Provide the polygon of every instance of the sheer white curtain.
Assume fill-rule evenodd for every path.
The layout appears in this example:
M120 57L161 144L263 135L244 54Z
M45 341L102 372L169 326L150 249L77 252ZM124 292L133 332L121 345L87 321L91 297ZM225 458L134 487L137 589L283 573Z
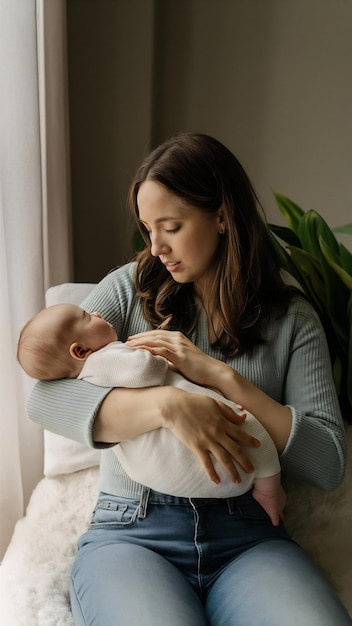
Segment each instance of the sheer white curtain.
M68 138L65 0L0 0L0 292L1 296L0 319L0 560L10 539L16 520L23 515L31 491L42 475L43 453L43 432L26 417L26 400L32 383L22 372L16 361L16 347L18 335L25 322L44 305L44 294L48 286L72 279L71 266L71 241L68 164Z

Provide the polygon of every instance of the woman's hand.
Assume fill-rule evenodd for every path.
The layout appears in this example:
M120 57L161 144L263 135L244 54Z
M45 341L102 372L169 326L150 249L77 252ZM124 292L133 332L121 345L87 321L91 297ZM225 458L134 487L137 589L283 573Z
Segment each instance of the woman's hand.
M158 330L154 330L137 334L129 337L126 345L137 348L145 349L149 351L153 354L162 356L172 363L177 370L190 380L196 383L207 386L217 387L216 380L216 372L222 368L228 369L227 365L205 354L180 332L176 331Z
M243 446L259 447L260 442L248 434L239 426L246 418L234 412L230 407L207 396L200 394L194 394L169 386L168 391L169 402L163 411L164 419L163 426L167 428L196 455L211 480L218 484L220 480L213 463L215 458L223 467L233 482L238 483L241 479L234 463L235 460L245 472L251 472L255 470L244 450Z

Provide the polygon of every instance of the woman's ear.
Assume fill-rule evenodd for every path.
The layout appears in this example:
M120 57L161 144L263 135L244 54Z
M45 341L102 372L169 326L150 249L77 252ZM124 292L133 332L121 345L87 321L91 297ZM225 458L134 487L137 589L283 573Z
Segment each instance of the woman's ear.
M77 342L75 342L70 346L69 351L70 355L75 359L82 361L86 360L86 358L92 353L92 349L86 348L81 344Z
M223 235L225 231L225 225L223 208L221 206L218 211L218 224L219 234Z

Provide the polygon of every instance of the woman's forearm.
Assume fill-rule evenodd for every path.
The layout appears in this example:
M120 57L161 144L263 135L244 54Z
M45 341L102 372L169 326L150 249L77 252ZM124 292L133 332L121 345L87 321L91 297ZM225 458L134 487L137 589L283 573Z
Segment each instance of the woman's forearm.
M271 398L265 393L247 380L229 366L217 361L216 365L212 372L213 385L227 398L241 405L258 419L267 431L273 440L279 453L282 453L286 445L291 432L292 422L292 417L291 410L287 407L282 405Z
M113 389L105 398L102 403L95 419L93 427L93 438L96 443L115 443L131 439L135 437L163 426L163 408L166 402L167 396L167 387L154 387L152 388L142 388L138 389L118 388Z

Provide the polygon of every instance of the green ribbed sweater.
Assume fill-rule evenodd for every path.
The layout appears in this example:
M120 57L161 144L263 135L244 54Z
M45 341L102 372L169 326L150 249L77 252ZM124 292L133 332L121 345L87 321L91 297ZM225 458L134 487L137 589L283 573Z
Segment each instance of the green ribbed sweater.
M293 425L287 445L280 459L283 472L325 489L335 488L343 478L346 456L345 433L331 372L331 367L325 336L317 315L310 305L298 295L292 301L285 317L270 320L263 329L266 342L257 346L251 354L243 354L227 360L228 364L278 402L290 407L293 415ZM29 398L28 409L29 417L46 429L88 445L96 447L92 439L92 427L95 416L103 399L110 390L76 379L58 381L37 382ZM148 330L148 326L142 314L140 303L135 297L133 278L136 266L132 262L112 272L105 277L82 304L87 311L97 311L114 326L121 341L125 341L129 335ZM142 487L131 480L123 470L110 446L106 446L102 451L100 474L100 490L123 497L138 498ZM201 350L213 357L224 360L221 353L209 345L206 315L201 310L192 340Z

